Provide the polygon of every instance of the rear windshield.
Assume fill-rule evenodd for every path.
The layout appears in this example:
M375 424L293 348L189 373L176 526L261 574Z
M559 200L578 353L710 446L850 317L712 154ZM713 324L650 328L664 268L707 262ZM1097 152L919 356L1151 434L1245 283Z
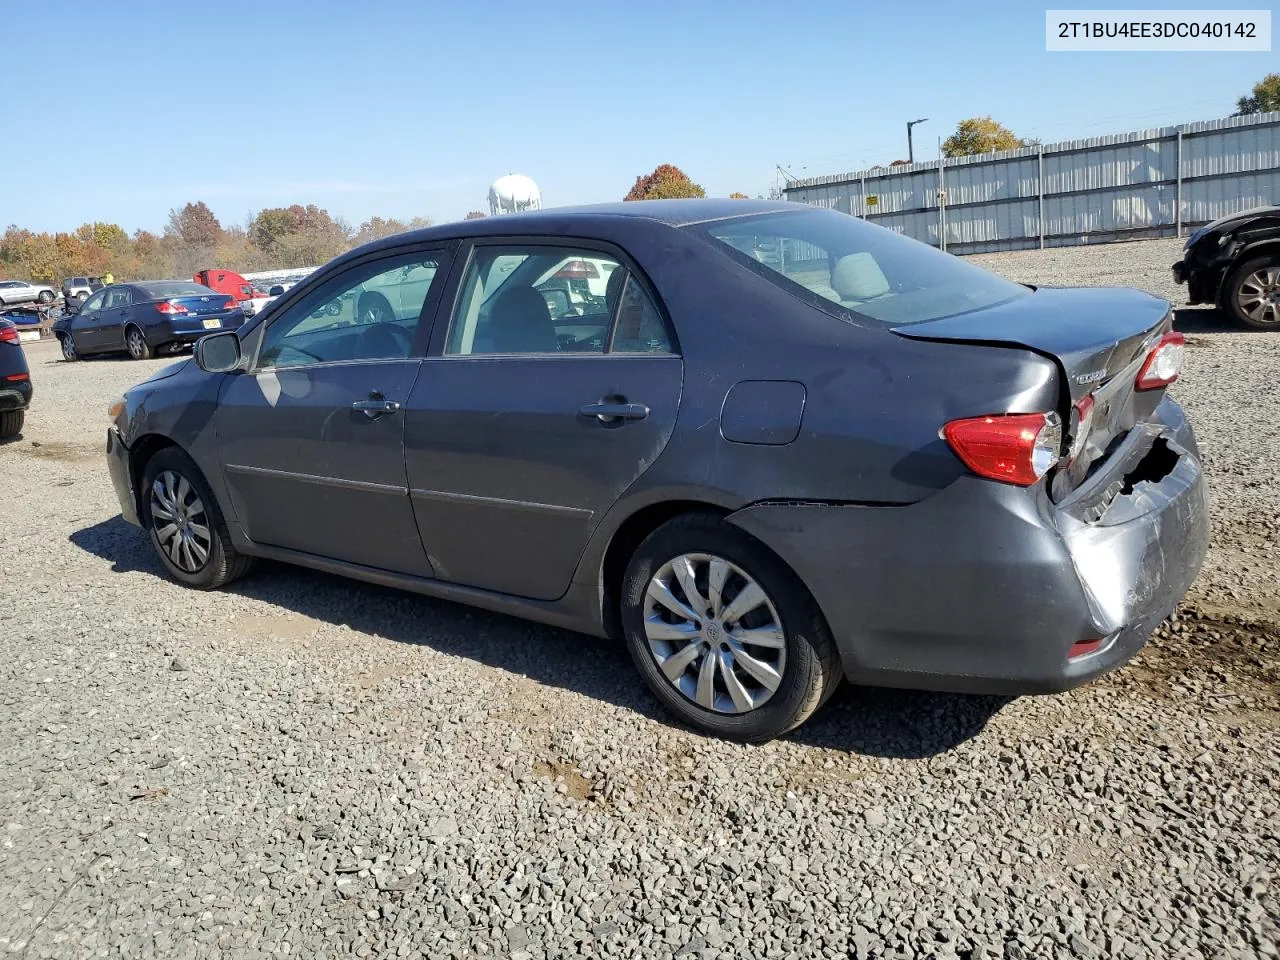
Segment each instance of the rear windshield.
M1030 290L929 246L850 215L815 209L715 222L697 227L734 258L803 300L845 319L869 318L889 326L916 323L990 307L1029 294Z
M205 286L191 282L177 281L168 281L138 285L150 299L164 299L176 297L216 295L215 291Z

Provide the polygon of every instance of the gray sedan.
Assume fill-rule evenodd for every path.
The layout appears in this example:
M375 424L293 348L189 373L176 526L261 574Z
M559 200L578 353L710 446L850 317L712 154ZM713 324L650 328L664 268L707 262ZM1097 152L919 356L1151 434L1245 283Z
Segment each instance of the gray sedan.
M0 280L0 306L10 306L18 304L36 302L42 304L52 303L57 298L57 292L51 287L46 285L34 284L19 280Z
M767 740L803 723L842 681L957 691L1017 693L1063 691L1124 663L1174 607L1196 576L1208 545L1206 493L1195 436L1167 388L1178 376L1183 346L1166 302L1132 290L1031 290L848 215L778 202L659 201L509 215L435 227L374 242L319 269L238 331L208 335L185 360L132 389L112 407L107 457L124 518L143 527L172 577L196 589L223 587L263 556L624 640L645 683L674 715L714 735ZM602 291L583 280L607 275Z

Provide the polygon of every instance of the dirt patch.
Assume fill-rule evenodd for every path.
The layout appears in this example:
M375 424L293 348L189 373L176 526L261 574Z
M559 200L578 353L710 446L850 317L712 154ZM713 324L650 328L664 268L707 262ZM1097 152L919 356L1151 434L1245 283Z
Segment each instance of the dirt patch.
M268 614L238 617L227 627L243 639L267 641L282 643L291 643L307 638L321 626L321 622L306 616L289 616Z
M9 449L33 458L68 463L82 463L102 459L105 455L100 447L57 441L31 441L27 443L13 444Z
M576 767L559 760L541 760L533 761L531 769L535 775L551 780L566 787L565 794L582 802L588 799L594 794L594 782L582 774Z

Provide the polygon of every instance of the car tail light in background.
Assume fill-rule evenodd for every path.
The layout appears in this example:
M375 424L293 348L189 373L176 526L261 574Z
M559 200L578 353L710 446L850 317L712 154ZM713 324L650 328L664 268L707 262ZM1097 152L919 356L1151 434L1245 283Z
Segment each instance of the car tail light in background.
M187 308L183 305L164 301L155 304L157 311L163 314L173 315L178 314L184 314L188 312Z
M1068 456L1072 460L1078 457L1083 450L1092 424L1092 420L1095 403L1094 398L1091 394L1082 398L1074 404L1075 415L1073 420L1071 437L1072 441Z
M0 321L0 342L20 343L20 339L16 325L6 321Z
M942 430L942 435L956 454L969 468L981 477L1028 487L1046 474L1061 458L1062 433L1061 420L1056 413L994 415L950 421Z
M227 310L231 310L236 308L238 304L237 300L234 298L228 298L223 305L222 309Z
M553 277L560 279L573 279L577 278L594 279L598 278L599 274L595 264L585 260L574 260L566 263Z
M1173 331L1164 335L1156 346L1152 349L1138 374L1135 384L1135 390L1151 390L1167 386L1175 381L1179 376L1185 349L1185 337L1181 332Z

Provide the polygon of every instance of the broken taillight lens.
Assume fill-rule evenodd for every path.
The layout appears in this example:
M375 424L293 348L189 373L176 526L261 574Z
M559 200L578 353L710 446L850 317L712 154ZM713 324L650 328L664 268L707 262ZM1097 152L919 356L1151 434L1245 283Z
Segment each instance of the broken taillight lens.
M1163 336L1157 345L1151 350L1137 376L1135 383L1135 389L1140 391L1161 388L1173 383L1179 376L1185 349L1185 337L1181 332L1171 331Z

